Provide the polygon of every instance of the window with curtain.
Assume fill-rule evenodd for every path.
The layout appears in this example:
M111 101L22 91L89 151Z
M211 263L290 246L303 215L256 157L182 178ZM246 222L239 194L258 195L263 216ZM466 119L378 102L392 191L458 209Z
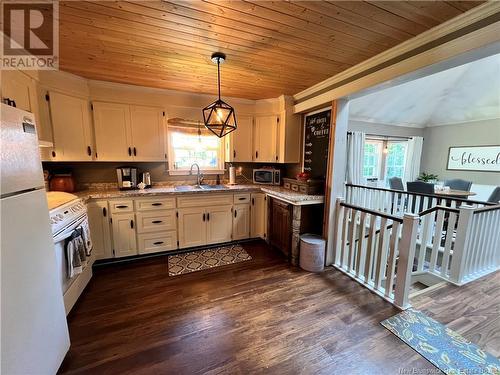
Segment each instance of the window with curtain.
M374 140L365 141L364 154L363 177L369 179L376 179L380 178L380 173L382 150L383 142Z
M222 155L223 149L221 140L206 129L186 126L169 126L168 132L169 138L169 157L171 169L176 172L188 171L193 163L197 163L204 172L219 171L224 168Z
M404 175L406 158L407 148L407 142L401 142L387 141L387 150L385 166L385 179L396 177L403 179Z
M383 140L377 139L370 139L365 142L363 177L369 179L388 180L389 178L396 177L403 178L404 176L407 154L408 142L406 141Z

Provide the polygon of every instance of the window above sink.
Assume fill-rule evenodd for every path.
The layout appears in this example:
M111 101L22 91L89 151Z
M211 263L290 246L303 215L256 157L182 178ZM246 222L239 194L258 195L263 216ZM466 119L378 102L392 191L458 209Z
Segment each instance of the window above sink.
M197 163L200 167L202 174L224 174L224 166L223 141L204 128L202 124L199 125L169 125L168 132L170 169L168 174L175 175L189 175L190 168L193 163Z

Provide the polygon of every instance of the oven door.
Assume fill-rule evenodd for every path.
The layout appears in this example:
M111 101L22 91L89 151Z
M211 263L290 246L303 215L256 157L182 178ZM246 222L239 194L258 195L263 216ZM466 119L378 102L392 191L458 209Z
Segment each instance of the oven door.
M260 169L259 171L258 169L253 171L253 182L256 184L273 184L273 170L269 169L269 170Z

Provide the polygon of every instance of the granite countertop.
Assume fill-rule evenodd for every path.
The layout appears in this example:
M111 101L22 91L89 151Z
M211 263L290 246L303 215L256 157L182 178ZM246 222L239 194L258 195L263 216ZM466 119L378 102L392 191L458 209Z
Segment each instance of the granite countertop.
M85 201L92 199L103 199L153 196L166 195L208 194L215 194L247 192L257 192L261 191L269 195L295 205L316 204L324 202L324 195L308 195L288 190L278 186L249 184L239 184L237 185L225 185L225 189L215 190L192 190L182 191L176 190L174 186L170 185L160 185L150 188L142 190L121 190L104 185L102 188L92 188L73 193Z

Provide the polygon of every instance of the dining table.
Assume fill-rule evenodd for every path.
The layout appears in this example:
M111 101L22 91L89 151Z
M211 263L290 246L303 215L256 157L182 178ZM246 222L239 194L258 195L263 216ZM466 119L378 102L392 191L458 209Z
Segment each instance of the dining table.
M477 193L469 191L457 190L449 189L451 190L435 190L434 194L437 195L445 196L462 197L467 198L467 197L476 195Z

